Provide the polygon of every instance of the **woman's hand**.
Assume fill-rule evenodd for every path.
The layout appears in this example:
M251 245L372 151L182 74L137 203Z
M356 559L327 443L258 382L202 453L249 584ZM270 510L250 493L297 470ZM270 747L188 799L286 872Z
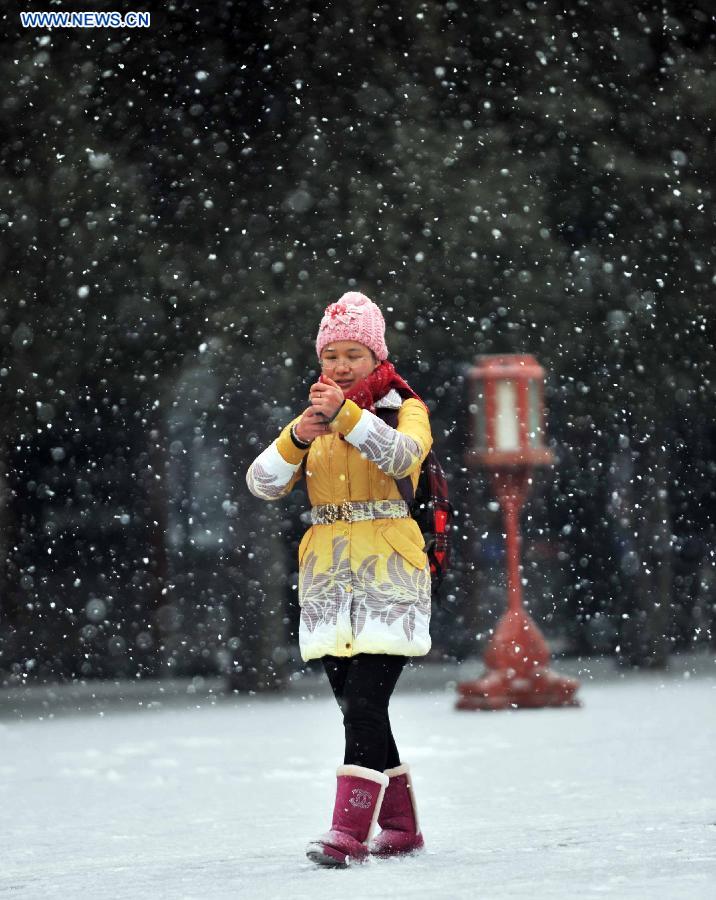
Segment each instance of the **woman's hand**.
M299 440L309 442L321 435L330 434L330 430L321 414L312 406L304 411L301 417L294 427L294 431Z
M313 384L310 389L309 396L312 407L324 416L326 422L330 421L337 413L345 401L345 396L339 385L323 374L320 381Z

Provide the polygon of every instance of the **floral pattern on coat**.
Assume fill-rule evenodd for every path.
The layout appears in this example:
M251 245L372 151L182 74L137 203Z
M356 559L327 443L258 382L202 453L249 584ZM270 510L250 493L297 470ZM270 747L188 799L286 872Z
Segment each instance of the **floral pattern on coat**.
M346 538L336 537L332 543L332 564L330 570L316 573L318 557L314 552L307 553L301 572L301 613L303 625L312 633L321 625L336 625L340 614L349 614L354 638L360 636L368 620L376 620L387 626L401 620L405 639L410 642L415 638L416 614L421 613L426 616L430 613L430 576L427 567L420 569L405 563L399 553L394 551L386 558L386 579L378 580L376 573L379 557L375 554L364 558L353 579L350 592L344 586L350 582L350 565L347 551L349 542Z
M285 485L281 483L278 477L275 473L270 472L259 463L255 462L247 474L247 481L249 488L254 495L266 499L278 499L285 492Z
M377 418L370 421L370 428L366 436L361 442L358 447L368 460L380 465L383 470L396 477L403 477L421 456L421 447L416 441L406 435L401 435L384 422Z

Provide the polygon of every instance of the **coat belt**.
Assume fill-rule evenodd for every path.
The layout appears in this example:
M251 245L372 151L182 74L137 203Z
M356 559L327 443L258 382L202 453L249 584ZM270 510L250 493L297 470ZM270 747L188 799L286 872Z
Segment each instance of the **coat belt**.
M410 511L407 503L402 500L380 500L376 501L346 501L336 504L324 504L311 507L311 518L312 524L330 524L337 521L355 522L375 519L398 518L405 518L410 516Z

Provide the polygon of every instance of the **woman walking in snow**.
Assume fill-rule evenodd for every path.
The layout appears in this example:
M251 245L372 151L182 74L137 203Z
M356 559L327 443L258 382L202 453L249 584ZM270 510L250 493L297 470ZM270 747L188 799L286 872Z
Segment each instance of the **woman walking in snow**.
M326 308L315 343L323 375L310 388L310 406L286 426L276 440L257 457L246 474L249 490L260 499L275 500L287 494L305 473L312 523L299 545L300 650L304 661L320 657L343 715L345 742L344 764L337 769L337 789L331 829L307 846L307 856L321 866L346 866L371 854L382 856L409 853L423 847L408 766L401 761L389 721L388 703L408 656L426 655L431 645L429 630L431 584L424 539L395 481L409 477L415 489L422 463L433 445L427 407L387 360L384 319L378 307L363 294L351 291ZM380 416L381 410L397 410L397 428L390 427ZM371 843L376 822L382 829Z

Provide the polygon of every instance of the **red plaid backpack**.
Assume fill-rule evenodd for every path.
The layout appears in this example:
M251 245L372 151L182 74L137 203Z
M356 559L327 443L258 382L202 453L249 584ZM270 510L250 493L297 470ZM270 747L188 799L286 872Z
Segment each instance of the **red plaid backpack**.
M408 503L411 515L416 521L425 539L425 548L430 566L432 597L437 600L440 587L446 574L450 567L450 556L451 546L450 533L453 510L449 497L447 480L443 469L434 451L431 449L423 462L415 491L409 476L395 480L402 498ZM377 407L376 414L391 427L397 428L398 420L398 410Z

